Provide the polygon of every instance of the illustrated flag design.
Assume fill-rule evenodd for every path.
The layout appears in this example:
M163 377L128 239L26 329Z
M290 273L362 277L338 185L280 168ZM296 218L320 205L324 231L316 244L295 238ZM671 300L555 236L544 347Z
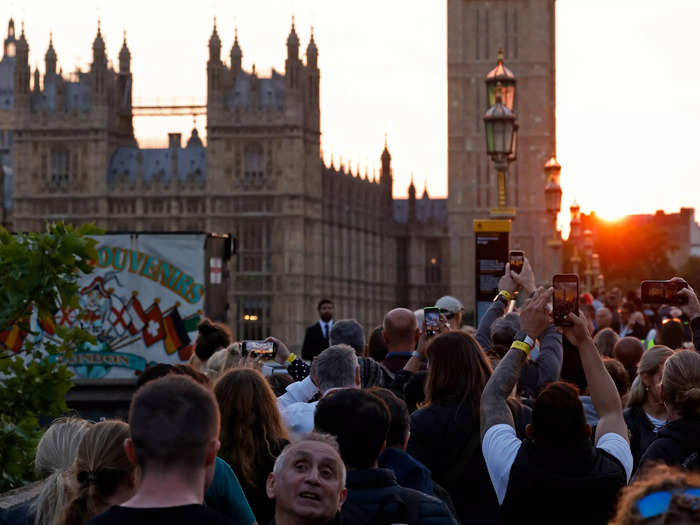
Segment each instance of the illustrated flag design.
M7 348L16 353L20 351L27 333L15 325L8 330L0 332L0 342Z
M165 330L165 342L164 340L165 349L168 354L172 354L180 350L191 342L184 323L176 307L174 307L163 319L163 326Z
M132 296L126 306L126 310L130 319L130 323L127 328L132 335L138 334L144 327L146 323L146 315L139 300L136 296Z
M198 312L184 318L184 323L186 332L192 332L196 331L201 319L200 313Z
M145 317L143 329L143 339L147 346L150 346L165 338L165 332L163 326L163 320L161 312L157 302L155 302L144 313Z

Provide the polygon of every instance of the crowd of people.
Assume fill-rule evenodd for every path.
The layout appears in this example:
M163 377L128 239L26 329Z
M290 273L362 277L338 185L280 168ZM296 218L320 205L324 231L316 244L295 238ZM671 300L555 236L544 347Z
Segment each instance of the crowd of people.
M36 468L43 481L38 496L0 515L0 523L59 525L130 523L343 524L456 524L545 523L615 524L700 523L700 301L689 285L679 292L685 299L683 306L643 305L635 292L624 296L619 290L581 295L579 312L568 314L569 326L557 327L552 322L552 289L539 288L527 259L520 273L507 271L500 281L498 294L476 327L462 325L463 304L451 295L437 300L441 316L436 330L427 330L422 310L392 309L377 327L364 327L352 319L334 320L334 304L325 298L318 304L319 322L308 328L299 357L281 339L270 337L276 351L271 364L252 358L223 325L203 320L190 365L157 365L143 372L132 400L128 422L109 420L93 423L74 417L57 420L47 430L36 449Z

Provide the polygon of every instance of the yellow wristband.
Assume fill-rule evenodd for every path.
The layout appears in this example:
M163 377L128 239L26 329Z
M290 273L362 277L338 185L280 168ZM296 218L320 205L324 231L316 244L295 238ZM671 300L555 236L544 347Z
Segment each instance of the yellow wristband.
M501 290L500 289L499 294L509 301L514 299L514 294L506 290Z
M296 354L292 353L291 352L287 359L287 363L292 364L290 363L294 362L297 358Z
M530 345L525 342L521 341L513 341L511 345L511 348L516 348L523 351L528 356L531 350L532 349Z

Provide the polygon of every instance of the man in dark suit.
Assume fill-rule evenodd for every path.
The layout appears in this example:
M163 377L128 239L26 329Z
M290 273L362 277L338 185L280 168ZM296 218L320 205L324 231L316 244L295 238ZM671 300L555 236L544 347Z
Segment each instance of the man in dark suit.
M317 308L319 313L320 320L316 323L307 328L302 346L301 354L303 359L308 361L312 359L329 346L329 337L331 329L333 325L334 305L329 299L322 299L318 304Z

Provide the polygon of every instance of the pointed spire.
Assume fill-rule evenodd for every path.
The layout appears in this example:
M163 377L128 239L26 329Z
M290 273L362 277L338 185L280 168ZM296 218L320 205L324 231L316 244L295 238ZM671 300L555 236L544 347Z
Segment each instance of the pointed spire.
M410 182L408 190L409 199L415 200L416 190L416 189L414 181L414 175L412 171L411 174Z
M216 16L214 16L213 23L213 28L212 33L209 40L210 60L216 61L220 60L221 40L218 34L217 27L217 23Z
M422 199L428 199L430 198L428 194L427 187L427 182L424 182L424 191L422 197Z
M93 43L93 51L99 50L104 51L105 45L101 32L101 21L98 17L97 26L97 33L95 39Z
M38 93L40 90L40 74L38 64L35 65L34 76L34 91Z
M294 58L298 59L299 39L295 29L295 19L292 15L292 23L290 32L287 40L288 54L288 58Z
M330 168L334 170L335 169L334 162L334 156L332 152L330 155Z
M391 159L391 156L388 149L388 138L387 133L385 133L385 137L384 148L381 156L382 162L383 164L386 160L388 163Z
M123 35L123 44L120 51L119 56L119 67L120 73L128 73L130 69L130 64L131 54L127 44L126 30L124 28Z
M316 68L317 64L318 50L314 38L314 29L311 25L311 34L309 43L306 50L307 64L309 67Z
M53 45L52 32L50 32L50 37L49 46L45 54L45 71L47 75L56 73L56 68L57 58L55 50Z
M234 42L230 52L231 66L234 73L237 73L241 68L242 55L242 51L238 39L238 35L237 26L234 29Z

